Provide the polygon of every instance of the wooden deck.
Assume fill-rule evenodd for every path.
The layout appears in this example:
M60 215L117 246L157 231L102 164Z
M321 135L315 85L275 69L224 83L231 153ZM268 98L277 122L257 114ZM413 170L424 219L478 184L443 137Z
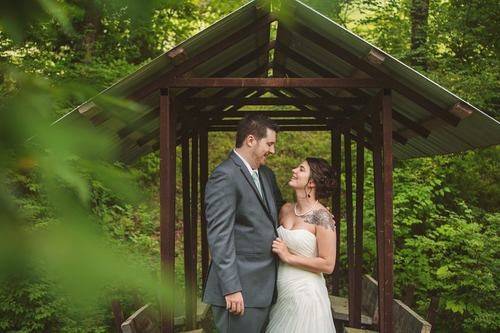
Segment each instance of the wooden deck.
M400 300L394 298L393 303L394 333L431 333L431 325L424 319ZM361 326L366 328L375 329L378 327L378 282L368 275L364 275L362 282ZM347 298L334 296L330 296L331 307L333 317L336 322L341 322L344 333L367 333L376 332L371 330L347 327L349 320L349 302Z
M150 304L146 304L135 312L121 324L121 329L123 333L160 333L160 326L157 311L153 310ZM198 324L206 317L209 309L209 305L203 303L198 298L197 306L196 320ZM176 328L180 328L184 326L185 320L184 310L176 307L175 311L174 324ZM203 329L197 329L188 332L195 333L202 333Z

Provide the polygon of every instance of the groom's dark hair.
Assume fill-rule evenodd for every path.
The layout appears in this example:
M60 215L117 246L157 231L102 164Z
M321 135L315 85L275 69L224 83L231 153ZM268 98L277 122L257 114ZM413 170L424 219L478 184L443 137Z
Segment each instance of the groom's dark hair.
M254 115L247 115L246 117L239 121L237 128L236 141L236 148L242 147L243 143L248 135L252 135L258 140L266 137L268 128L276 132L279 130L278 125L272 120L265 116L258 114Z

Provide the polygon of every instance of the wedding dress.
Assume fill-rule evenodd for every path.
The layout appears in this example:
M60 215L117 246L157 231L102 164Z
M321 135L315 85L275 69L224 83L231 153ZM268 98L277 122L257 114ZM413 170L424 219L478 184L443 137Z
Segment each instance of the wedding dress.
M318 333L326 332L330 333L335 332L329 299L324 277L322 273L315 273L296 267L291 266L280 261L277 279L277 289L278 295L276 304L271 307L270 320L266 330L267 333L307 333L311 332ZM287 229L281 226L277 230L279 236L285 243L292 254L308 257L314 257L318 256L316 236L305 229Z

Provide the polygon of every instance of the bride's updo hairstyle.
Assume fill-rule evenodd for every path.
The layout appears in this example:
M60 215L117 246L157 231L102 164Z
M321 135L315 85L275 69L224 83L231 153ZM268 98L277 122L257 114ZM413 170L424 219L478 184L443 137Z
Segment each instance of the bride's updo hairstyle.
M328 198L333 191L335 187L336 183L335 178L335 173L332 168L326 160L321 158L311 157L307 157L306 160L310 168L310 178L315 182L316 186L316 198L321 199Z

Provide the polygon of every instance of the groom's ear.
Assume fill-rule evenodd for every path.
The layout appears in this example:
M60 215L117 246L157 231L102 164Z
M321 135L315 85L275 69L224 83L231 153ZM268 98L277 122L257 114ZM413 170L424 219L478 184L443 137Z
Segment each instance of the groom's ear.
M245 142L251 147L257 142L256 138L251 134L246 137Z

